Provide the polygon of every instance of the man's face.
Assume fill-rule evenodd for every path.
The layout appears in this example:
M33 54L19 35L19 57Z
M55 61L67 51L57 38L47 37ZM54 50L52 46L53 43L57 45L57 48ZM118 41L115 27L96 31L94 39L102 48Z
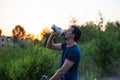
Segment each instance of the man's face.
M75 28L70 27L72 28L69 28L69 29L65 31L65 34L63 38L66 40L68 40L70 38L74 38L73 34L74 35L73 33L72 35L72 33L74 29Z

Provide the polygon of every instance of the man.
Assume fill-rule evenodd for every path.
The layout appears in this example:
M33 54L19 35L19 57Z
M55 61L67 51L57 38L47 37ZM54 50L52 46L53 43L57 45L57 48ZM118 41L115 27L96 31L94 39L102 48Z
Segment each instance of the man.
M54 42L54 38L58 35L57 34L56 32L51 33L51 34L47 42L47 43L46 47L50 49L57 50L63 50L61 64L61 66L56 72L50 79L51 80L57 80L61 78L61 80L78 80L78 67L80 59L80 53L81 55L79 47L77 45L76 41L80 38L81 34L81 32L78 26L74 25L73 25L67 30L66 30L63 37L66 41L63 43L59 43L55 44Z

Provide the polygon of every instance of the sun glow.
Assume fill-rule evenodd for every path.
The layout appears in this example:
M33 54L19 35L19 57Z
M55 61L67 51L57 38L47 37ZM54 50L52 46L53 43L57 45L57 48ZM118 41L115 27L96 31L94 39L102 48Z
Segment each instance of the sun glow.
M52 33L51 32L51 30L47 28L45 28L39 33L41 34L34 35L36 34L32 34L28 33L30 34L25 34L25 35L20 37L20 39L31 39L33 41L38 40L39 41L43 40L45 35L48 34Z

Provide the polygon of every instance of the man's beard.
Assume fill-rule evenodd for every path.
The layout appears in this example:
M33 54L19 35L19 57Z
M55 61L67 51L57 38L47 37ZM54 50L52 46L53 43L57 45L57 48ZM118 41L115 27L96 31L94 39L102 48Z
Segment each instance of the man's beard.
M68 40L68 37L67 39L64 35L63 38L64 40Z

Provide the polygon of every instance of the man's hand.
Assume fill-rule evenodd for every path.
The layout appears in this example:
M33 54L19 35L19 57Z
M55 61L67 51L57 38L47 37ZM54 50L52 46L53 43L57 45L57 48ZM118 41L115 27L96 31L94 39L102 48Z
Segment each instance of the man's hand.
M51 35L56 37L59 33L55 32L52 32Z

